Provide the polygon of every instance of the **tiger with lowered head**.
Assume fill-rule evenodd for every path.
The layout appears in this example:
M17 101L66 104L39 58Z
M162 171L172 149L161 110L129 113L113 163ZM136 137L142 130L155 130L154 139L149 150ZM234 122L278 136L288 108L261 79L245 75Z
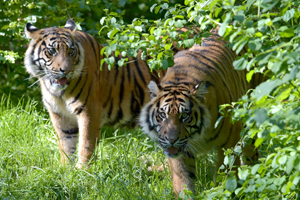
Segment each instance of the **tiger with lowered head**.
M184 189L184 185L193 192L195 192L194 188L196 173L196 162L195 157L200 153L206 153L213 148L217 148L218 156L216 169L218 170L224 159L224 155L223 148L227 148L234 147L240 138L240 133L242 129L242 123L238 122L234 124L230 123L230 118L226 117L221 120L218 126L214 129L214 125L221 115L219 112L219 105L226 104L236 101L250 89L255 87L263 80L261 75L254 75L250 83L246 81L246 70L242 71L238 71L233 68L233 62L237 56L236 53L231 50L226 46L226 42L217 35L217 30L213 30L211 36L202 40L202 46L195 45L188 50L181 51L175 55L174 66L168 69L164 77L158 85L151 80L148 86L150 91L151 100L142 109L141 115L139 120L142 130L157 141L167 157L171 171L174 192L177 196ZM253 144L244 149L243 155L250 159L256 160L258 156L257 151L253 151ZM241 161L237 158L234 165L239 165Z
M144 60L129 58L129 65L118 69L117 65L110 70L105 63L100 71L100 63L103 58L99 53L103 47L89 34L76 30L76 23L72 20L68 20L63 28L54 27L42 29L39 29L28 22L25 28L25 33L31 40L25 55L24 62L27 72L33 76L38 78L40 83L43 102L50 115L52 123L57 134L62 163L66 163L73 160L78 140L79 139L77 168L82 168L90 159L100 138L100 130L102 126L125 127L132 127L138 122L137 118L143 105L150 100L149 96L144 93L148 90L147 86L150 80L158 82L160 79L157 72L152 73ZM120 59L116 56L116 62Z

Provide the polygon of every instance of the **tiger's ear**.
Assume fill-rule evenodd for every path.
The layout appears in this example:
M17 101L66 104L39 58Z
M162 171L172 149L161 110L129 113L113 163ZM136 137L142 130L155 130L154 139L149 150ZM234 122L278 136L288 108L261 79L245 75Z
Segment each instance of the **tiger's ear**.
M30 39L34 39L38 36L37 35L36 33L40 30L34 26L30 23L27 23L25 27L25 33L27 38Z
M205 82L203 81L200 82L200 83L196 85L191 88L191 94L196 96L198 97L202 97L203 95L203 94L207 93L206 88Z
M75 33L76 29L76 25L74 21L71 19L69 19L66 23L64 27L64 28L68 29L73 33Z
M150 100L151 100L156 97L157 97L158 94L160 90L159 89L157 85L154 81L151 80L148 85L148 87L150 91Z

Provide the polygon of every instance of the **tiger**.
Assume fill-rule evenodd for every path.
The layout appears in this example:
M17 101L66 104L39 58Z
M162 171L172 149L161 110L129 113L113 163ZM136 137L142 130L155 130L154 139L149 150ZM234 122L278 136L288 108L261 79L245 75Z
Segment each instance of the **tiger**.
M99 52L105 47L98 43L95 38L84 32L77 30L75 22L71 19L66 22L64 27L54 27L39 29L28 22L25 27L25 34L31 40L25 53L24 64L27 72L32 76L38 78L41 89L43 103L47 110L54 128L57 135L61 158L61 163L73 163L76 157L75 153L78 149L78 160L75 166L80 169L85 168L92 159L91 158L100 139L100 135L101 127L105 126L118 127L135 127L138 123L138 116L143 105L150 100L149 96L144 93L148 90L147 86L151 80L158 83L164 74L164 71L155 71L151 72L149 67L145 61L141 59L141 53L138 54L137 58L129 58L128 64L121 68L117 64L109 70L107 64L104 63L100 71L101 60L105 57ZM121 56L115 58L115 63L117 63Z
M251 82L247 82L246 77L247 70L238 71L233 68L233 61L239 56L228 47L228 43L221 38L217 33L218 28L212 31L210 36L202 39L201 46L196 44L192 48L178 52L174 57L174 66L169 68L159 84L151 81L148 86L151 99L142 109L139 121L142 131L158 142L167 158L171 172L173 189L176 196L183 191L185 186L195 194L196 164L196 156L202 153L206 153L215 148L218 154L217 158L216 169L218 170L224 160L224 153L222 149L227 148L234 147L240 139L240 133L242 129L242 122L237 122L232 124L229 117L222 118L217 127L214 127L217 121L221 116L218 106L236 101L245 94L249 89L254 88L264 80L261 74L254 74ZM258 153L253 144L250 144L243 149L247 160L258 160ZM235 165L240 165L240 159L235 159ZM240 54L245 53L246 48Z

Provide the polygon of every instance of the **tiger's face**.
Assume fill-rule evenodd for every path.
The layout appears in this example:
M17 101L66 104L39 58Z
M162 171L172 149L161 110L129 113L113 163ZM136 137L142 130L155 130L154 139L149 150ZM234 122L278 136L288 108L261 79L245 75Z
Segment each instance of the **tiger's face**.
M171 158L176 158L182 155L182 153L193 153L195 149L190 141L194 141L196 137L200 138L207 129L209 125L210 117L205 106L199 99L197 92L198 87L190 90L186 89L170 88L172 89L159 89L154 82L150 82L149 86L151 93L151 101L146 105L142 111L140 122L145 132L150 133L153 138L157 138L160 145L164 151L165 155Z
M25 27L26 35L32 40L26 52L25 57L25 65L28 72L32 75L41 79L46 82L45 85L53 90L65 90L72 79L78 77L83 67L75 67L78 63L80 55L80 48L75 41L74 36L76 29L76 25L71 23L69 24L67 23L64 28L54 28L38 29L29 23Z

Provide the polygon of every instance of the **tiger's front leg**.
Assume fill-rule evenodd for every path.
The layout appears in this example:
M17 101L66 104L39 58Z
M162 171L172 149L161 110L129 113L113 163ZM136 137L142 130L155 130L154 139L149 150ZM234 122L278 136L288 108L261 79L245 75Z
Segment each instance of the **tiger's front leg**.
M78 139L78 128L77 124L68 118L49 110L49 112L51 119L52 123L57 134L58 138L59 147L61 155L61 164L68 163L75 160L74 154L76 150L76 147Z
M185 155L181 156L183 157L177 158L168 158L168 160L171 171L173 186L173 190L177 197L178 197L179 193L185 189L184 185L195 194L194 185L195 187L195 181L196 175L195 177L196 169L195 165L196 163L194 158L187 157L189 156Z
M100 110L97 109L97 106L93 107L95 108L90 107L83 110L78 117L79 129L80 134L79 137L78 153L79 157L77 164L76 163L76 168L81 169L87 167L88 163L89 163L91 158L100 139L100 132L101 128L100 117Z

